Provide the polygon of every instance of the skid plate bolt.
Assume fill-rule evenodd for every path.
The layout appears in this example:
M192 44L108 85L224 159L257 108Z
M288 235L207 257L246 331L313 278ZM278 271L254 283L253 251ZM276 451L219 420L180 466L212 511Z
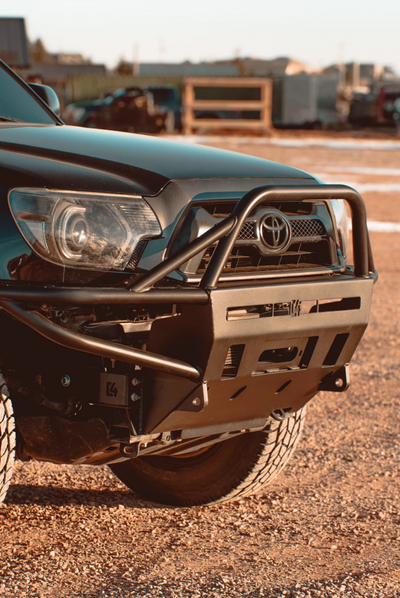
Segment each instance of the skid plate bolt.
M61 385L66 388L70 386L71 380L70 376L68 375L63 375L61 379Z
M125 446L123 449L124 454L129 455L133 455L136 453L137 449L135 446L127 445L129 446Z
M343 379L339 378L338 377L335 381L335 386L338 388L342 388L344 386L344 382Z
M197 407L201 405L201 401L200 398L196 397L194 399L193 397L192 404Z

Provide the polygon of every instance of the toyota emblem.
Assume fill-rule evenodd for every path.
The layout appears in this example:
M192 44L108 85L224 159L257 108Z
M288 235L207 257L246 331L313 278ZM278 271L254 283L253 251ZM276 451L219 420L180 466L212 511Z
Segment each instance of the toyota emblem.
M270 209L264 213L260 221L259 227L260 237L263 243L268 250L269 253L282 253L287 249L291 241L291 229L290 224L286 217L279 211Z

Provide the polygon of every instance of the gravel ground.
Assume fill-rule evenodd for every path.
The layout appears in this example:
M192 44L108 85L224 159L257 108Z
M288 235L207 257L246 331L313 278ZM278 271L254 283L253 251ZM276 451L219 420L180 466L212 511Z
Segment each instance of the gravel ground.
M304 435L289 466L262 495L227 505L186 509L161 508L145 502L127 490L106 468L59 466L37 463L18 463L6 505L0 508L1 550L0 596L6 598L26 596L30 598L171 597L269 597L273 598L328 597L400 597L400 521L399 486L400 329L400 234L372 233L372 242L380 277L375 293L371 323L353 361L351 390L344 394L322 393L310 402ZM334 179L362 184L370 182L400 183L398 174L380 175L373 169L399 167L400 151L340 150L321 148L298 149L237 143L224 146L287 163L321 175L335 165ZM400 222L399 194L369 192L364 197L373 220ZM348 173L349 166L372 169L370 174Z

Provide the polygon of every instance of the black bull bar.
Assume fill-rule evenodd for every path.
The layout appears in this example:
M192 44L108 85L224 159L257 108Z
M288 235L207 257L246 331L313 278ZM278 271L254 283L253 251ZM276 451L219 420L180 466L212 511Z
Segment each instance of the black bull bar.
M159 423L167 417L176 430L181 424L179 413L200 412L207 403L207 390L221 394L233 404L241 396L265 393L266 380L279 379L279 384L273 384L273 398L266 401L268 408L298 408L322 388L330 386L325 382L349 361L367 325L373 283L376 278L367 227L365 206L361 197L354 189L343 185L311 185L298 187L289 185L260 187L248 192L237 204L231 215L146 273L128 289L55 287L49 285L39 288L4 285L0 287L0 308L52 341L69 348L145 367L145 393L152 396L152 409L146 427L147 431L156 430ZM217 288L218 281L245 220L255 207L265 201L317 201L339 199L346 200L351 209L354 263L354 275L348 274L333 280L272 283L259 286ZM35 310L22 305L42 304L61 306L175 304L182 304L182 316L158 320L152 325L147 352L74 332L54 323ZM228 310L245 306L258 306L301 301L316 301L317 310L299 318L260 318L256 320L228 321ZM198 288L151 288L197 254L217 242L217 246ZM311 351L309 343L318 343L317 353L325 358L325 362L315 366L311 357L305 366L298 356L291 367L281 363L268 369L269 378L254 369L262 351L279 352L282 348L291 349L295 341L298 353L304 354ZM225 379L222 374L227 353L232 346L242 354L236 377ZM303 376L300 405L285 398L295 377ZM334 314L318 308L320 300L344 300ZM330 364L326 354L338 352L337 344L343 345L334 364ZM242 422L252 409L241 409L235 416ZM208 413L216 427L222 418ZM250 407L247 397L241 404ZM326 368L321 382L321 367Z

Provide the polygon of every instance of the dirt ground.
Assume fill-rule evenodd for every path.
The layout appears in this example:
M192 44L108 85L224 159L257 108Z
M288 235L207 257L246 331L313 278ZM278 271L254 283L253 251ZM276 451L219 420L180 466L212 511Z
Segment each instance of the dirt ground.
M30 598L165 597L269 597L274 598L315 597L400 597L400 418L400 233L372 233L372 245L380 277L375 289L371 323L353 360L351 389L345 394L322 393L310 402L304 435L289 466L260 496L224 506L184 509L162 508L146 503L126 489L106 468L56 466L36 463L18 464L6 505L0 508L0 596L7 598L25 596ZM358 148L295 147L233 141L218 145L292 165L319 175L324 180L366 186L365 199L371 220L400 223L400 149L386 150Z

